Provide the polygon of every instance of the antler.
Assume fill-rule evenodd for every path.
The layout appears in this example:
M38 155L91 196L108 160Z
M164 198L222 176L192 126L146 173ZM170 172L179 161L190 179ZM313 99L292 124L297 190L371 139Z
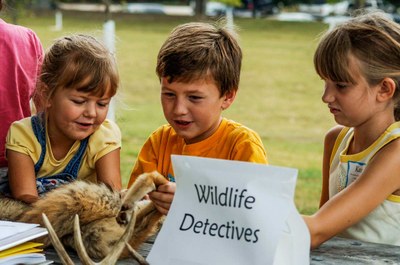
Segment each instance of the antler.
M84 265L94 265L98 264L103 265L101 264L107 265L116 263L127 242L133 233L136 220L136 214L134 210L131 215L131 218L125 231L123 235L113 247L110 252L103 260L98 263L92 261L88 255L84 246L82 240L79 222L79 216L77 215L75 216L74 225L74 235L76 248L78 255L80 259Z
M101 264L108 265L115 264L126 246L128 250L137 261L141 264L148 264L142 256L137 252L127 243L133 236L136 220L138 210L140 213L138 218L142 219L144 215L149 214L148 207L144 209L136 208L136 202L143 198L144 195L156 189L157 186L167 183L169 181L163 176L156 171L149 173L145 173L139 176L137 180L132 187L128 189L122 201L122 205L127 205L131 207L127 207L131 212L129 221L123 234L113 246L108 255L101 261L97 263L91 260L83 244L79 222L79 216L75 214L74 225L74 232L75 248L83 265L92 265ZM43 212L42 217L44 224L48 230L50 239L61 260L64 265L72 265L74 264L59 239L46 215ZM117 219L121 213L125 213L125 211L121 209ZM151 231L150 227L146 230Z
M62 264L67 265L74 265L74 263L69 256L65 250L65 249L59 239L52 226L45 213L42 213L42 217L44 224L47 229L48 230L50 239L61 260Z
M108 265L116 263L120 255L127 243L126 243L133 233L136 220L136 215L135 211L132 211L131 217L126 229L123 235L113 247L108 255L101 261L97 263L91 260L87 253L82 241L78 215L75 216L74 225L74 237L76 246L76 250L81 261L85 265ZM50 239L54 247L60 258L61 262L65 265L74 265L74 263L69 256L64 247L60 241L47 217L44 213L42 215L44 223L49 233ZM141 257L135 250L133 254L132 250L128 248L129 250L134 256L140 264L147 264L143 257Z
M144 265L149 265L149 263L144 259L142 255L141 255L134 249L133 249L129 243L126 243L126 246L129 251L133 257L137 260L139 264Z

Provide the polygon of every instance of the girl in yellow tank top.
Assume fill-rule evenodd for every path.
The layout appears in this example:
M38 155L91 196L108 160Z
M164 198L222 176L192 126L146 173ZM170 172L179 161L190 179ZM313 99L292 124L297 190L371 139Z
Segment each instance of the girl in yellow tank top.
M313 216L303 216L310 231L312 248L337 235L371 242L400 245L400 121L398 106L400 99L399 83L400 77L400 26L382 13L374 12L355 17L329 31L322 37L314 56L314 63L317 73L325 82L322 100L328 107L338 125L330 130L325 136L323 163L323 181L320 204L320 208Z

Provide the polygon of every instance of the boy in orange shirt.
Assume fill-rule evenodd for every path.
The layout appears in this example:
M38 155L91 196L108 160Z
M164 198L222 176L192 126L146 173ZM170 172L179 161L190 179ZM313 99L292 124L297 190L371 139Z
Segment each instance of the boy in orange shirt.
M242 52L233 33L224 28L204 23L197 23L193 22L178 26L172 32L161 48L158 55L156 71L161 83L161 101L165 118L169 122L153 132L143 146L132 171L128 186L132 185L136 178L142 173L156 170L163 175L171 180L168 184L159 186L156 191L150 193L149 197L155 204L158 210L164 214L168 213L176 187L170 154L187 155L223 159L244 161L267 164L266 152L258 134L252 130L236 122L222 117L222 111L230 107L235 99L239 84L242 56Z

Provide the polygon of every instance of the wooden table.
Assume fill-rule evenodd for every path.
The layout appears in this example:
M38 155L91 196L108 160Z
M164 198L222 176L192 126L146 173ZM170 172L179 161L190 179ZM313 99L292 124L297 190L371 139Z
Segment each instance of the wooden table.
M377 265L383 264L387 265L400 264L400 247L388 245L368 243L336 237L328 241L310 253L310 265L366 265L370 264ZM154 242L154 238L152 238L142 245L139 251L145 258L147 256ZM55 264L61 264L57 255L53 249L46 249L46 256L48 260L53 260ZM138 265L137 261L130 259L125 260L120 260L117 264L123 265L125 264ZM76 253L70 253L70 257L74 260L75 264L81 264Z
M315 265L365 265L372 264L377 265L384 264L389 265L396 264L400 264L400 247L396 246L380 244L369 243L348 239L340 238L336 237L326 242L317 249L311 251L310 264Z

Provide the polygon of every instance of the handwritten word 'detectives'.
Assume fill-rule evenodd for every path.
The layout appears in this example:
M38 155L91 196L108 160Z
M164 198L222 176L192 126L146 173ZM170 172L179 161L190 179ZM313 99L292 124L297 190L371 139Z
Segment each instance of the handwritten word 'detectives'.
M208 218L204 220L196 220L192 214L186 213L178 230L185 231L190 230L197 234L201 234L219 238L224 239L238 240L239 241L244 240L250 243L256 243L258 240L258 233L261 231L258 229L254 229L236 226L234 220L223 223L210 222Z

